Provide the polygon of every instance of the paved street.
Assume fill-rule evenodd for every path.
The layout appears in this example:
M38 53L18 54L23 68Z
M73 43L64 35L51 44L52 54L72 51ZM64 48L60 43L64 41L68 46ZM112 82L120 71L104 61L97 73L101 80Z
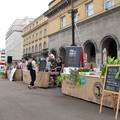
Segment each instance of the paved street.
M103 109L103 112L100 116L99 111L99 105L98 105L91 103L78 99L63 95L61 93L59 88L49 89L38 89L30 90L28 89L26 84L24 84L21 82L10 82L6 80L0 80L0 92L1 90L0 97L0 120L113 120L114 118L114 111L113 113L112 109L106 108Z

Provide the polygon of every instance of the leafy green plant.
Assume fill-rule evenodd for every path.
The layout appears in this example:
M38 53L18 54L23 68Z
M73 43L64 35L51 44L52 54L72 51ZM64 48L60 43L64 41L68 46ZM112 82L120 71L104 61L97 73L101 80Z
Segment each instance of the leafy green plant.
M113 56L113 58L109 56L108 56L107 60L107 64L112 64L110 65L114 64L114 62L115 58Z
M70 80L74 82L76 86L80 86L80 82L79 78L80 80L79 71L77 70L71 70L70 73Z
M119 69L115 76L116 80L118 78L120 78L120 67Z
M69 75L65 74L60 74L62 75L57 76L56 82L57 86L61 86L61 85L63 81L64 80L65 80L69 79Z
M116 59L113 57L108 56L107 61L107 63L102 67L101 72L100 78L105 76L106 72L107 65L116 65L120 64L120 57ZM120 67L118 72L117 72L115 77L117 78L120 77Z

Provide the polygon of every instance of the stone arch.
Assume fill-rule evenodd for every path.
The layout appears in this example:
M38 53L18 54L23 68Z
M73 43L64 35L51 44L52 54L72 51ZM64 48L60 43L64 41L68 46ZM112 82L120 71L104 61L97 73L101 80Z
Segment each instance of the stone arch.
M107 60L108 55L109 56L117 58L118 57L118 53L119 47L118 48L119 44L119 41L115 35L108 35L104 37L101 41L100 45L101 55L103 65Z
M118 46L120 46L120 44L119 39L113 34L109 34L111 35L107 35L101 40L100 45L100 50L102 53L102 48L103 42L109 38L114 39L117 45L117 47L118 51L120 48Z
M96 53L98 50L98 48L96 42L92 40L88 40L83 44L84 48L84 51L87 55L87 62L96 62Z

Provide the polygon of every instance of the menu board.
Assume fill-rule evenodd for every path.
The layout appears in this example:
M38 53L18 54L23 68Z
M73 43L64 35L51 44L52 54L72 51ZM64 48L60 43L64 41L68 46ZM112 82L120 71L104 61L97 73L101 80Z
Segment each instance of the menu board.
M80 67L80 52L81 48L78 46L69 46L65 48L66 50L65 64L65 67Z
M116 74L118 71L120 66L108 66L106 76L105 84L105 88L103 89L115 92L119 92L120 86L120 78L115 79L117 78L115 78Z

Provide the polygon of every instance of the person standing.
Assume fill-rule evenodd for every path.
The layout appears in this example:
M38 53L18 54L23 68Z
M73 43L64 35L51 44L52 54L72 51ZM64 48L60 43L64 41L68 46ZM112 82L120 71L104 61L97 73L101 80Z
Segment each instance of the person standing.
M30 73L31 79L30 86L29 84L28 88L34 88L34 83L36 79L36 63L34 59L35 58L33 58L29 60L28 62Z

